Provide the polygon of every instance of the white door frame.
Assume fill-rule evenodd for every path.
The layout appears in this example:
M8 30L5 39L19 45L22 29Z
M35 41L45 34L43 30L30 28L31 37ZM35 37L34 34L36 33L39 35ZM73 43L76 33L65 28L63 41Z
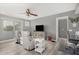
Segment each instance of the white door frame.
M58 35L59 37L58 33L59 35L58 28L58 22L59 20L63 20L67 19L67 31L69 29L68 18L68 16L64 16L62 17L57 17L56 20L56 40L57 42L59 38Z

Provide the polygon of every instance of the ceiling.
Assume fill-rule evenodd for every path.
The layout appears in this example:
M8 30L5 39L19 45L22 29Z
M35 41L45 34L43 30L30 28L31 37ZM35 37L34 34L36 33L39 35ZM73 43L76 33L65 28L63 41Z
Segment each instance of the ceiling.
M38 18L48 16L57 14L69 11L74 10L75 10L76 4L77 3L0 3L0 14L2 14L15 17L26 19L32 20ZM32 12L36 14L38 14L38 16L37 17L33 16L28 17L26 16L25 11L28 7L31 11Z

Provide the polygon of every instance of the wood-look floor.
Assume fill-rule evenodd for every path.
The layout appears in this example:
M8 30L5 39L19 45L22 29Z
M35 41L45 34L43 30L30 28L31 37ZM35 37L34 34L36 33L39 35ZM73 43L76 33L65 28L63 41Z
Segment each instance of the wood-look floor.
M28 51L23 48L23 46L15 43L17 41L15 39L12 39L8 40L0 41L0 55L38 55L40 54L34 51L35 50L31 51ZM43 53L43 55L48 55L53 54L53 51L55 50L53 50L55 46L55 44L50 42L48 42L47 41L46 46L47 44L46 49Z

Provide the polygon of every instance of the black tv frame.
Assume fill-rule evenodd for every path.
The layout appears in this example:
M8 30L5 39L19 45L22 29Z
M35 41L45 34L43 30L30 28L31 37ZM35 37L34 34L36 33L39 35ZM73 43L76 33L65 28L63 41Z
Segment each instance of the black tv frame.
M35 30L38 31L44 31L44 25L36 25L36 26Z

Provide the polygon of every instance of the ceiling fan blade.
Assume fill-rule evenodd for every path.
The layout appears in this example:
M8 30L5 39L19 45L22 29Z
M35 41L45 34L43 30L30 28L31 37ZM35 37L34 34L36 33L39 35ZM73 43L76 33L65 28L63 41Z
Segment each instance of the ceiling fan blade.
M30 13L30 9L27 9L26 11L29 15Z
M29 16L30 12L28 8L26 11L27 16Z
M27 9L28 12L30 12L30 9Z
M30 14L30 15L37 16L39 15L31 13Z
M29 14L30 13L26 12L26 15L29 16Z

